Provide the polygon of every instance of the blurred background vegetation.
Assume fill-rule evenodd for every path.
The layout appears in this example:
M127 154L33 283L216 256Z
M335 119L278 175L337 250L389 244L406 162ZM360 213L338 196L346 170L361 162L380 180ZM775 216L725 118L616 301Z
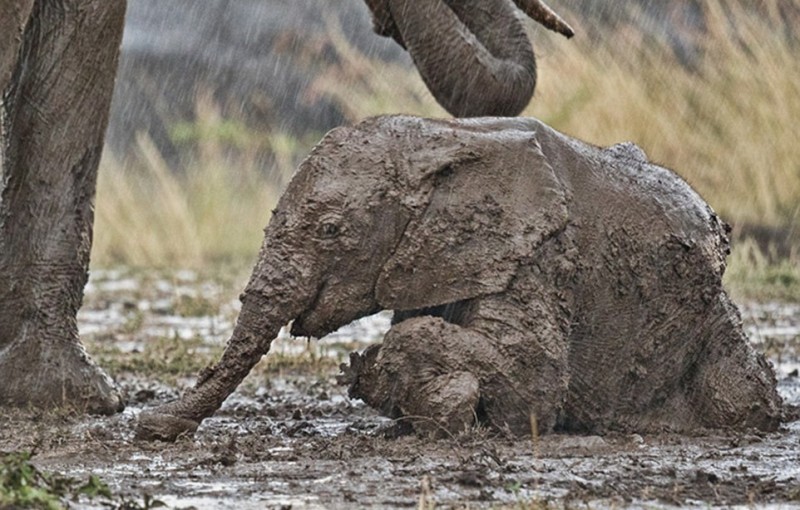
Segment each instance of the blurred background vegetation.
M735 293L752 297L800 298L800 100L800 30L800 0L658 2L663 15L655 21L645 2L621 2L614 12L581 8L577 1L551 2L576 28L578 35L570 42L531 24L531 37L537 52L540 75L536 96L524 114L540 118L561 131L599 146L634 140L655 161L680 173L734 228L734 247L727 278ZM265 54L286 56L280 62L303 75L298 83L277 75L271 88L303 92L301 98L281 99L282 107L292 101L307 107L303 112L274 108L254 113L267 102L263 74L251 90L238 90L232 99L218 80L194 80L179 98L192 104L191 112L177 115L164 105L172 103L157 89L142 88L134 101L118 90L115 99L117 110L146 100L158 105L159 130L146 125L121 126L112 116L111 140L100 170L92 267L127 266L215 270L222 266L247 267L253 263L271 210L297 164L332 123L355 122L373 114L402 113L438 117L447 115L430 96L408 59L388 42L369 34L367 10L357 0L344 19L334 6L305 14L315 17L313 37L290 26L258 50ZM127 33L119 89L124 89L128 73L142 82L148 60L133 51ZM237 67L248 63L232 58L226 80L236 80ZM326 112L325 122L313 122L314 103ZM303 122L275 121L288 115ZM162 90L176 90L166 79ZM131 3L135 20L137 2ZM142 90L155 90L149 98Z

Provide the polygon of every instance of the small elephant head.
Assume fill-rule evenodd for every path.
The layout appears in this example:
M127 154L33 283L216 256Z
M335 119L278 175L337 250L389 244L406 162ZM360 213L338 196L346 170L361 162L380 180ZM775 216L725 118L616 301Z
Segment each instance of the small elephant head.
M353 128L339 128L328 134L303 163L279 203L268 228L260 264L262 272L279 272L283 280L297 281L298 296L304 296L301 312L294 319L293 334L322 336L355 319L381 309L407 310L444 304L504 290L519 262L566 222L565 196L533 133L513 130L495 132L457 127L452 123L405 117L389 117L366 121Z

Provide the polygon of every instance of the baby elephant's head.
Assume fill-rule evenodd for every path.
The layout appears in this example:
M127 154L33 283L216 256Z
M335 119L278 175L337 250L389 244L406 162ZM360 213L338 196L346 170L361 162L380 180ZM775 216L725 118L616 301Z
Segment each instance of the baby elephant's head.
M288 305L285 321L294 320L293 334L319 337L355 319L382 309L406 310L444 304L502 290L512 276L518 260L529 254L545 237L560 227L566 217L564 194L538 144L535 132L514 130L487 130L454 121L437 121L397 116L371 119L352 127L338 128L328 133L301 165L272 215L256 272L263 276L259 292Z

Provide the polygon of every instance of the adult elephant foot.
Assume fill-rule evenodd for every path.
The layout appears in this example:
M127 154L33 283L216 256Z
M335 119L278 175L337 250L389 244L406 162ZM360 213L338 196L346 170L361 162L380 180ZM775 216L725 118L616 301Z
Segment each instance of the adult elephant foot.
M31 406L41 409L63 408L96 414L112 414L124 410L124 400L111 378L93 362L78 341L77 336L71 341L50 338L24 330L17 340L9 343L0 352L0 372L3 376L3 382L0 386L0 406L25 407Z

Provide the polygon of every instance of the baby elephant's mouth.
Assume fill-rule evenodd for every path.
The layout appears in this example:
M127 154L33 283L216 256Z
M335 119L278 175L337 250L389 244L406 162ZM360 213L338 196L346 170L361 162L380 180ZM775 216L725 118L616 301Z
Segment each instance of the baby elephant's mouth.
M290 331L293 336L304 337L320 338L359 318L374 314L381 310L371 294L356 292L351 289L346 289L341 292L332 292L327 283L324 283L313 299L311 305L295 318Z
M326 327L323 321L311 310L304 312L291 323L290 332L292 336L298 337L321 338L333 330Z
M326 320L322 313L318 312L321 306L322 297L327 287L327 282L323 282L319 287L313 297L309 306L305 309L292 321L290 332L293 336L300 337L304 337L321 338L332 330L326 330L325 326Z

